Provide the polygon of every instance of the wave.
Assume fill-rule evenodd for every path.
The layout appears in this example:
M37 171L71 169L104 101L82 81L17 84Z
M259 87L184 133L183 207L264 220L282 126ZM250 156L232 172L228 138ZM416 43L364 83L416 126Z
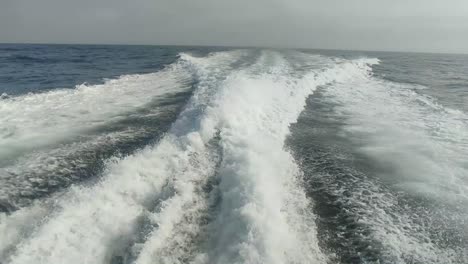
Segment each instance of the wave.
M342 72L348 69L341 65L326 69L320 68L298 76L286 57L277 52L263 51L252 65L234 69L232 62L249 55L244 51L214 53L206 57L195 57L182 53L180 60L191 65L197 78L197 87L190 100L165 136L156 144L125 158L108 162L100 180L92 186L73 186L55 198L37 202L0 220L0 230L9 236L0 240L0 257L10 263L102 263L112 261L143 263L158 261L170 263L325 263L328 257L319 248L311 201L306 197L302 184L302 172L284 145L284 141L289 132L289 125L295 121L304 107L306 98L319 86L353 74ZM113 95L124 100L119 102L111 101L110 107L92 118L100 121L111 118L116 111L128 109L136 100L125 100L125 91L118 90ZM46 101L54 105L60 96L42 95ZM127 84L132 87L139 81L137 77ZM29 235L25 237L17 230L27 230ZM135 97L144 100L146 91ZM82 119L85 128L91 123ZM36 214L35 218L24 217ZM96 88L93 93L102 92Z
M128 113L149 103L157 97L170 93L189 90L190 86L190 74L177 64L163 71L151 74L122 76L118 79L110 80L103 84L90 86L84 85L78 86L74 89L64 89L41 93L13 97L0 101L0 158L3 164L7 161L25 152L55 143L59 143L90 130L95 129L108 123L121 120Z
M465 246L468 237L462 224L468 217L466 213L467 191L467 177L468 173L464 157L468 150L466 142L468 128L467 117L464 113L440 105L431 97L418 93L420 89L410 84L396 83L383 80L373 76L369 63L352 62L342 61L342 67L347 68L346 74L355 73L351 78L345 78L324 87L322 91L324 101L333 108L334 118L343 123L342 137L354 143L360 153L375 163L375 175L362 175L358 172L342 172L349 175L349 179L335 180L347 182L338 186L330 183L325 187L337 204L350 205L342 209L344 214L358 222L349 223L352 232L357 233L362 232L361 240L368 240L368 245L374 245L365 250L369 253L379 251L379 259L384 262L403 263L410 261L425 263L464 263L467 257ZM352 235L347 231L343 231L346 236Z
M64 189L71 184L99 176L105 165L105 160L114 156L123 156L128 155L141 148L158 140L168 129L171 123L176 117L186 100L191 95L186 92L170 95L166 95L164 99L155 100L141 109L130 114L125 118L119 121L109 123L87 135L82 135L70 142L59 144L46 149L35 150L16 159L14 163L0 169L1 183L0 210L9 212L28 205L35 200Z
M11 55L6 58L10 61L14 62L31 63L38 63L45 64L52 63L56 63L58 60L54 58L50 58L39 56L18 55L17 55Z
M99 85L81 85L73 89L60 89L42 93L8 97L0 101L0 211L13 211L28 205L33 201L98 173L103 169L105 159L118 155L127 155L153 141L164 132L176 116L191 93L193 80L190 68L181 60L159 72L150 74L122 76Z
M179 263L186 259L194 263L282 263L291 262L298 263L323 262L325 258L318 247L315 235L313 217L308 211L310 205L300 187L300 173L289 153L283 149L283 140L288 131L289 122L293 122L302 108L305 99L313 90L315 86L298 80L291 80L285 61L276 53L267 53L261 55L257 63L246 69L231 73L221 84L215 94L213 104L209 106L201 120L200 130L193 135L198 145L202 146L213 140L214 134L218 137L217 144L221 149L221 160L216 162L213 188L208 196L202 191L198 190L194 183L199 181L200 173L193 174L186 178L179 177L174 180L176 195L168 200L156 215L157 226L148 239L141 247L135 263L149 263L156 262Z
M0 251L3 258L11 258L11 263L45 262L52 263L67 260L71 263L86 261L99 262L109 258L109 254L118 249L120 239L125 245L125 240L131 238L136 224L151 209L151 205L158 200L158 195L168 178L174 177L184 170L184 163L189 166L189 152L179 148L190 147L174 143L177 137L169 135L154 147L150 147L133 156L126 157L117 163L109 162L104 177L94 187L78 186L71 187L68 192L54 199L52 214L48 213L41 218L33 219L23 222L8 220L19 218L27 209L21 210L9 216L0 223L0 229L10 234L0 243L3 247ZM188 130L192 129L191 120L183 119L202 105L198 99L193 99L182 116L172 130L173 134L183 129ZM11 230L21 230L29 226L34 226L30 239L22 240L22 234ZM209 87L199 89L200 96L203 90ZM16 248L16 253L10 251L11 248ZM64 239L57 240L53 237L60 237ZM196 93L193 98L200 98ZM10 243L20 243L15 246ZM82 254L87 254L85 260ZM172 170L173 176L169 176ZM178 166L177 162L183 163ZM105 228L106 225L112 229Z
M216 107L212 109L220 134L223 159L218 172L221 200L216 211L216 215L204 230L207 240L204 246L205 252L196 254L195 263L323 263L326 259L318 247L313 216L310 212L310 202L304 195L300 181L300 171L288 151L283 148L283 142L289 131L288 127L302 111L306 97L314 91L316 84L308 80L295 79L287 62L280 54L266 52L251 69L231 75L222 87Z

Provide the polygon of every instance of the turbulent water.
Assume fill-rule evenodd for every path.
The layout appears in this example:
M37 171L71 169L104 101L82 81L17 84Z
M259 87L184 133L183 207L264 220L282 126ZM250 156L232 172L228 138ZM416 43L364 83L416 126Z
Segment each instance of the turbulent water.
M468 263L468 76L468 55L449 55L292 50L121 46L0 45L0 252L0 264L150 263L239 264L274 263Z

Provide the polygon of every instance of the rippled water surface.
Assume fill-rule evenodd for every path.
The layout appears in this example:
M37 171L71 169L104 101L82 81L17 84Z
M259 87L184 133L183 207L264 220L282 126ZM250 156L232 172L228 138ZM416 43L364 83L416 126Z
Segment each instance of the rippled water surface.
M9 45L0 46L0 263L142 263L459 263L468 263L468 57L461 55L188 47L51 45Z

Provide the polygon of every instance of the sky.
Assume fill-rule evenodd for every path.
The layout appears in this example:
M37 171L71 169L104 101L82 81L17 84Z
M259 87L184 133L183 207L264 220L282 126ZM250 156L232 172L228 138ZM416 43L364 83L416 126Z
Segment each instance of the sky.
M103 44L203 45L248 46L366 50L437 52L468 53L468 0L232 0L228 1L224 0L0 0L0 43L78 43Z

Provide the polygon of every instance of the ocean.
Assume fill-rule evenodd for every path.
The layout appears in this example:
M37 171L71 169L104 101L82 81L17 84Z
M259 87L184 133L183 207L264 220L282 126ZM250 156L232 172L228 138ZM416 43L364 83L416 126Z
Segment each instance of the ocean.
M431 264L468 263L468 55L350 51L207 47L88 45L46 45L0 44L0 264L165 263L223 264L342 263L410 263Z

